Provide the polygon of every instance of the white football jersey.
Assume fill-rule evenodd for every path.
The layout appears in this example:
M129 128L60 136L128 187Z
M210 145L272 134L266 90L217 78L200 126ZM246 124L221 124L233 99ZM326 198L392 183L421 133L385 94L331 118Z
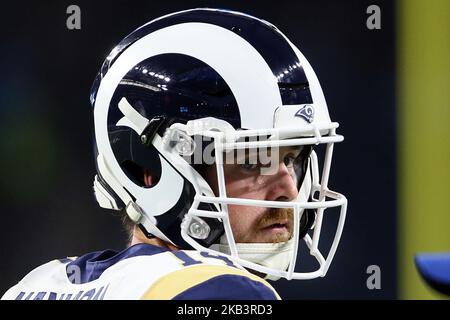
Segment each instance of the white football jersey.
M19 300L91 300L114 299L246 299L281 299L271 285L261 278L248 272L225 257L219 256L213 256L207 253L187 250L173 251L147 244L139 244L128 248L121 252L109 250L87 254L77 258L68 258L49 262L36 268L27 275L16 285L11 288L3 295L2 299Z

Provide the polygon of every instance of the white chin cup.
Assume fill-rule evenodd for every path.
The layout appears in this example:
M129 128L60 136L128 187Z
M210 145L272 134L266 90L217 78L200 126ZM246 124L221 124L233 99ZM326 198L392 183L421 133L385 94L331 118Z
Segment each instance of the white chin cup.
M236 243L236 247L239 259L241 259L256 263L269 268L280 270L287 270L292 258L292 250L294 250L294 240L292 239L286 242L274 243ZM231 251L229 246L226 241L226 236L221 236L221 242L218 246L218 251L231 256ZM266 275L264 279L274 280L278 280L281 278L273 275Z

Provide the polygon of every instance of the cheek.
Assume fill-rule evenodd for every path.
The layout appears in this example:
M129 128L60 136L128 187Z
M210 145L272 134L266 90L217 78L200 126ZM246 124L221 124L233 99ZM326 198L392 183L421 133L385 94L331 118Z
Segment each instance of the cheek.
M236 242L241 242L242 239L247 231L248 233L251 228L248 227L252 224L252 218L249 214L242 212L246 209L241 206L229 205L228 210L230 221L232 231Z
M264 212L263 208L247 206L229 205L228 207L228 211L230 219L231 228L232 228L234 237L236 242L249 242L254 236L257 224L261 216Z
M237 179L227 179L226 184L227 196L230 197L248 199L265 200L266 188L264 183L264 179L252 177L241 177Z

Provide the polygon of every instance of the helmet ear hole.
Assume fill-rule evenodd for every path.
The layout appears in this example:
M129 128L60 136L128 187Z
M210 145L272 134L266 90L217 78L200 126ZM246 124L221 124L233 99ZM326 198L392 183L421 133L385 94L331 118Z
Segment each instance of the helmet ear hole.
M149 169L141 166L135 162L130 160L126 160L122 162L121 166L124 171L127 175L133 182L141 187L146 188L150 188L156 185L160 181L160 176L156 174Z

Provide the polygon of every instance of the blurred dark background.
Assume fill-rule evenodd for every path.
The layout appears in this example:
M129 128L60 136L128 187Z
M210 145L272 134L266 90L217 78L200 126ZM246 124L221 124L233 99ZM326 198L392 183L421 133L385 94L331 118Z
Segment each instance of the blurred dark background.
M324 90L332 119L340 123L345 142L335 147L330 186L346 195L349 200L346 224L339 248L327 276L322 279L303 281L281 281L273 283L284 299L392 299L397 297L396 250L395 62L394 1L332 0L300 1L146 1L102 1L2 2L0 66L3 74L0 80L0 211L2 215L0 238L0 290L1 294L35 267L50 260L108 248L121 249L125 246L125 234L117 217L98 207L92 193L92 183L95 172L92 144L93 115L89 100L90 86L106 55L127 34L148 21L171 12L196 7L215 7L237 10L271 21L296 44L315 69ZM375 3L382 9L382 30L370 30L366 27L367 7ZM76 3L81 9L81 30L67 30L66 25L66 7ZM366 270L369 265L378 265L382 272L382 289L368 291ZM376 205L372 202L374 193L378 195Z

